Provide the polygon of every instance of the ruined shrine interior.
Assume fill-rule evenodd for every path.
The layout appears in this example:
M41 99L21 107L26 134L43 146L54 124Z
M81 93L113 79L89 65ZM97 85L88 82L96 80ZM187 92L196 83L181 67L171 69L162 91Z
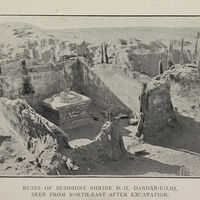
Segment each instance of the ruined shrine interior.
M195 52L194 48L196 40L192 38L193 44L189 44L181 38L173 43L173 48L171 43L167 45L156 40L148 44L134 40L120 39L117 44L120 52L114 55L115 47L108 41L95 46L86 41L79 43L65 43L47 35L37 40L25 39L23 52L17 54L17 59L1 62L0 87L0 114L2 125L0 131L0 175L119 175L142 176L200 176L200 150L199 146L200 138L200 85L199 64L193 60ZM135 136L138 131L138 124L140 120L141 108L144 115L144 121L140 137ZM8 27L2 25L5 29L14 30L13 38L21 33L14 29L14 23ZM122 50L127 53L128 63L122 60L119 55ZM144 91L146 95L145 106L140 98ZM162 74L159 67L160 58L162 58L163 69ZM58 53L48 49L56 47L60 48ZM169 67L167 62L169 58L173 60L173 65ZM142 91L145 83L147 87ZM70 48L70 53L65 51ZM139 53L135 51L144 51Z

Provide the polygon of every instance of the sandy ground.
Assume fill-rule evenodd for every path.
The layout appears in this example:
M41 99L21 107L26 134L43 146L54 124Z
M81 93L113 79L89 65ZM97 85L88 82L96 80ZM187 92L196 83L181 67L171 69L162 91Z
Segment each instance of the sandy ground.
M174 128L168 128L158 134L166 135L164 140L162 136L156 140L154 139L147 142L139 142L133 138L136 131L136 127L128 124L129 119L120 119L120 128L122 132L125 146L128 152L121 160L115 161L109 161L105 163L97 169L92 169L84 173L86 175L112 175L145 176L200 176L200 150L199 146L200 142L200 136L199 132L200 128L200 122L194 118L183 116L177 113L177 126ZM31 175L44 173L40 171L30 162L34 159L24 146L21 140L15 136L14 130L9 126L4 118L0 115L1 126L0 127L0 175L11 175L15 174L20 175L28 174ZM106 119L98 108L93 104L90 108L90 112L95 119L91 120L91 123L86 126L68 130L69 138L71 143L78 142L80 146L86 144L90 141L97 135ZM142 154L135 155L135 151L145 150L146 151ZM21 157L26 159L22 161L17 160Z
M199 146L200 142L200 136L199 132L200 128L200 123L193 118L186 117L181 115L177 112L177 126L174 128L168 128L157 134L165 135L165 139L162 137L158 138L155 142L155 138L151 141L141 143L134 139L134 137L136 130L136 126L132 126L128 124L129 119L124 119L120 120L120 126L123 136L125 147L130 154L131 155L125 157L118 161L109 161L101 166L100 168L96 169L86 172L86 174L95 175L93 174L102 175L122 175L145 176L200 176L200 150ZM93 106L92 112L98 117L98 121L94 121L89 125L84 127L80 127L74 130L69 133L70 138L72 141L77 138L92 139L94 135L98 133L105 119L99 111L96 111ZM135 155L135 151L145 150L144 154Z

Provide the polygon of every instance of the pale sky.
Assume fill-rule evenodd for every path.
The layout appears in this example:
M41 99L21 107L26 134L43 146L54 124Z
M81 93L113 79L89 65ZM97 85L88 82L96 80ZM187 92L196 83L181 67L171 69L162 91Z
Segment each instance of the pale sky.
M10 16L12 17L4 16L0 16L0 23L9 22L23 22L27 23L46 29L54 29L77 28L82 28L105 27L133 27L137 26L142 27L150 27L148 26L157 27L200 27L200 17L84 17L72 16L74 17L66 16Z

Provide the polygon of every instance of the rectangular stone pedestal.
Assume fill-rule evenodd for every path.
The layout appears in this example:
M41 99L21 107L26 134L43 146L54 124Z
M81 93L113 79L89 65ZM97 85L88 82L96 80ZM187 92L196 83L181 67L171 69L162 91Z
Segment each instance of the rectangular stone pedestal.
M77 94L77 93L73 91L68 91L70 92L62 92L53 96L53 97L45 99L43 102L44 114L46 118L57 125L62 129L65 130L80 126L81 126L88 123L91 119L87 111L88 109L89 104L91 103L91 99L83 95Z

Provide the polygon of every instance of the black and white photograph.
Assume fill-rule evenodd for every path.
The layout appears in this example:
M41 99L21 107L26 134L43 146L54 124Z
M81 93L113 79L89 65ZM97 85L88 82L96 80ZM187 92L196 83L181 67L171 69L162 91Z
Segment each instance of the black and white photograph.
M84 176L164 177L200 177L200 16L193 17L183 16L80 16L28 16L0 16L0 176L57 176L68 176L73 177Z

